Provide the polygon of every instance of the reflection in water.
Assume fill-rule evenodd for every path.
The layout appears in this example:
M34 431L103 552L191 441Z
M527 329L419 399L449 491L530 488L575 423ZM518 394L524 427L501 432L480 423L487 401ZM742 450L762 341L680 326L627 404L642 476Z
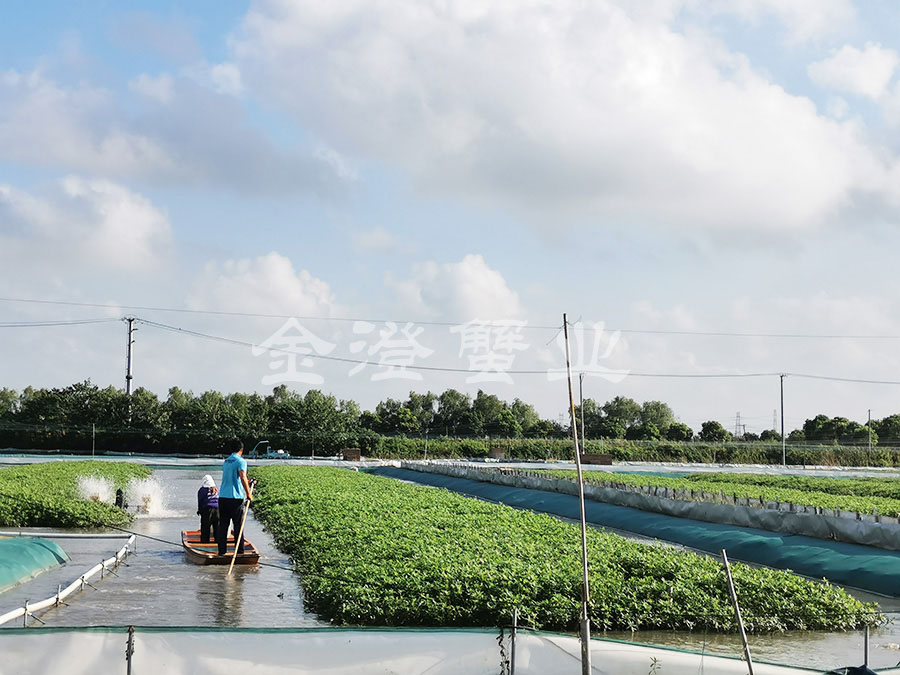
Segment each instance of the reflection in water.
M299 627L328 625L304 611L299 577L293 573L289 558L275 549L270 537L250 513L246 523L246 535L260 550L261 562L275 566L235 566L232 578L226 578L227 566L191 564L187 561L181 545L181 530L197 529L200 517L195 515L197 494L201 478L211 469L201 468L186 470L157 470L154 474L155 484L146 484L151 493L166 497L157 501L160 509L135 519L130 529L156 539L137 538L137 552L129 557L116 576L109 576L71 599L68 606L53 609L40 617L50 626L116 626ZM109 557L123 543L115 540L63 540L63 547L71 558L69 562L3 594L1 609L22 605L25 600L53 596L59 584L66 585L100 560Z

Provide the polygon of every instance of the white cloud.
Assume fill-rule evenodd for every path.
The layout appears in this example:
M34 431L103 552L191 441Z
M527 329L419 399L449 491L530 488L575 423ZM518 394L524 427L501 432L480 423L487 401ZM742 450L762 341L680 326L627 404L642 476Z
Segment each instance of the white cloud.
M244 107L233 96L217 93L216 88L237 88L240 79L227 63L216 72L217 84L211 80L206 85L198 83L195 78L141 75L131 81L130 87L138 96L138 105L128 112L110 91L83 83L66 87L38 71L23 73L12 70L0 73L0 160L106 176L118 180L140 180L163 185L224 187L239 192L279 194L311 191L326 196L338 195L346 182L331 163L304 148L279 146L249 123Z
M821 86L878 100L884 95L900 62L900 56L894 49L884 48L879 44L870 42L861 50L847 44L830 57L808 65L808 73L811 79Z
M671 12L639 10L610 0L595 2L477 4L433 2L402 5L387 2L321 3L262 0L253 5L232 44L246 86L283 105L304 126L344 153L370 157L402 167L424 188L480 203L497 204L554 228L566 220L771 231L805 230L836 219L863 192L897 192L888 177L896 159L873 149L857 120L839 121L820 115L810 99L791 95L739 55L699 31L676 28L668 22ZM826 25L802 25L801 12L783 10L784 21L796 20L798 34L819 34ZM748 13L777 12L778 2L745 2L738 7ZM849 5L830 1L829 26Z
M790 41L799 42L817 39L843 32L855 23L857 16L852 0L792 0L788 3L781 0L710 0L706 3L698 3L701 7L705 4L720 12L737 14L747 19L756 20L765 15L775 15L789 31Z
M352 241L354 248L363 250L382 251L392 250L399 246L399 242L394 236L381 226L379 226L371 230L357 232L352 235Z
M163 103L168 103L174 98L174 85L173 78L167 72L155 77L146 74L142 74L129 82L129 88L140 95L157 101Z
M442 264L431 261L414 266L411 279L399 280L388 274L386 285L395 293L399 306L410 316L465 322L470 320L521 319L524 313L517 293L510 289L502 274L488 265L482 256L470 253L459 262Z
M209 262L197 280L188 298L188 304L192 309L238 311L266 314L279 314L293 316L333 316L337 310L335 297L328 283L313 276L306 270L296 271L290 259L276 252L272 252L267 255L251 259L228 260L221 263Z
M214 64L210 69L210 77L216 89L219 93L228 94L236 96L242 92L243 88L240 70L232 63L226 63Z
M48 191L47 195L37 196L7 185L0 185L0 238L7 265L18 267L20 253L31 251L41 251L40 263L53 267L61 264L69 272L85 267L142 272L158 270L168 257L171 250L171 228L167 215L143 196L112 182L70 176Z

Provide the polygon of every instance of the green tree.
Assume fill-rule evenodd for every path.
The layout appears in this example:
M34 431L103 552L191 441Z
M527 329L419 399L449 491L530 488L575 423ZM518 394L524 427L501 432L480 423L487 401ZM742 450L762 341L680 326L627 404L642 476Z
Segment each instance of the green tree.
M764 430L760 435L760 440L766 442L777 441L781 441L781 435L777 430L771 429L773 430Z
M18 411L20 398L18 393L14 390L6 388L0 388L0 421L11 421L13 417Z
M886 444L893 445L900 444L900 415L895 414L886 417L880 420L872 420L872 426L873 430L878 436L882 444Z
M499 418L501 414L506 408L505 403L499 399L496 395L488 394L479 389L472 404L473 422L480 422L481 430L482 434L496 435L503 434L499 423Z
M707 421L702 424L698 437L701 441L708 442L724 442L733 438L732 434L725 429L718 421Z
M657 428L661 434L665 434L666 430L675 422L675 417L673 412L669 405L660 401L646 401L641 405L640 416L640 423L644 426L651 424Z
M641 406L637 402L630 398L618 396L604 404L601 408L604 418L610 420L625 429L639 423L641 418Z
M652 422L635 424L626 430L625 438L628 440L658 440L661 436L660 429Z
M526 403L516 397L509 407L509 410L515 419L518 426L522 434L529 435L534 428L539 425L541 418L532 405Z
M447 435L455 435L462 432L467 432L471 424L470 416L471 412L471 400L469 396L454 389L448 389L438 397L437 410L433 424L435 429Z
M693 430L686 424L679 422L673 422L667 429L665 435L665 439L672 441L690 441L693 437Z

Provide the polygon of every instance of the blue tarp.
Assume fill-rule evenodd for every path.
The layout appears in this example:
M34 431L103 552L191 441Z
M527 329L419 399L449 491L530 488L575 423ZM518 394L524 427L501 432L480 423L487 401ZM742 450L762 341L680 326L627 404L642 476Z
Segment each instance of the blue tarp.
M45 571L66 561L67 557L63 549L53 542L45 539L32 537L16 537L14 538L0 538L0 592L4 591Z

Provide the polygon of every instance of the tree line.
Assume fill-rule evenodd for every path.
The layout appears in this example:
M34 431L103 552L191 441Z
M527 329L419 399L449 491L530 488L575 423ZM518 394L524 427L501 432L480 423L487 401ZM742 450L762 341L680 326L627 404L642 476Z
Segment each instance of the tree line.
M145 388L137 388L130 397L115 386L102 388L87 381L60 388L0 389L0 447L78 449L90 448L89 442L108 450L211 452L220 447L222 439L236 434L249 441L267 439L274 446L291 448L297 454L311 454L317 446L329 450L370 445L374 438L387 436L528 439L565 439L570 433L569 423L542 418L532 405L517 398L510 402L479 390L474 397L451 388L439 394L411 392L406 400L388 398L365 412L354 400L341 400L315 389L301 394L280 384L268 395L208 391L198 395L172 386L164 400ZM671 407L662 401L639 402L619 395L602 404L589 398L576 411L576 419L584 421L584 435L589 439L723 443L730 441L781 442L780 434L773 430L734 436L717 421L705 421L697 431L677 419ZM846 418L817 415L789 434L788 442L845 445L877 445L880 438L895 444L900 437L900 414L872 421L871 428Z

